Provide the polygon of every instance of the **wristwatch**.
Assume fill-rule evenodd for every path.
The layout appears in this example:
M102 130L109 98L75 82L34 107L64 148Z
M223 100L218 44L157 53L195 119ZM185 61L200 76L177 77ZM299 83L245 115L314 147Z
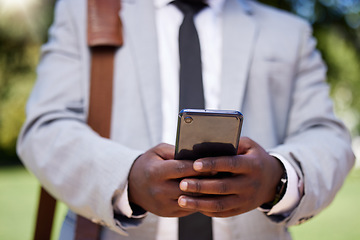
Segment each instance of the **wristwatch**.
M287 188L288 178L287 173L285 167L284 170L283 175L282 175L280 180L277 185L275 197L273 201L265 203L260 206L260 208L266 212L270 211L273 206L274 206L282 199L285 194Z

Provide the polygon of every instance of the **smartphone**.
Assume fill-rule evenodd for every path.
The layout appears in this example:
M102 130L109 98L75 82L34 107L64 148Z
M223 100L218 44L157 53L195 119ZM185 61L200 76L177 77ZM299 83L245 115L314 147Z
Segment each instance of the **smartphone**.
M175 159L182 160L194 160L206 157L227 156L236 155L240 137L243 120L242 112L229 110L209 110L185 109L180 111L178 118L177 132L175 148Z

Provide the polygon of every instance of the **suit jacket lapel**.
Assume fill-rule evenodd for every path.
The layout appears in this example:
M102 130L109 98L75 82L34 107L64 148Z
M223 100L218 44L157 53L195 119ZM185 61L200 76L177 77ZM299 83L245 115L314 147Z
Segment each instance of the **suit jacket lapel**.
M222 83L220 107L223 109L236 109L241 110L244 97L250 64L251 62L253 49L257 34L257 29L255 21L252 16L251 8L246 1L236 0L227 0L224 6L223 31L223 51L222 74Z
M150 137L153 144L160 142L162 134L162 121L161 98L161 85L160 78L157 39L154 13L155 14L153 1L147 1L123 0L121 15L124 20L124 33L126 36L127 42L123 43L126 45L129 44L130 51L133 55L137 78L139 82L142 101L145 109L144 109L147 119Z
M144 109L147 119L150 137L153 144L161 141L162 130L161 88L156 30L153 1L145 1L123 0L121 15L124 21L124 28L125 40L128 40L123 44L128 44L132 54L137 71L139 84L141 89L141 97L143 100ZM256 36L256 25L254 20L250 14L251 10L244 0L227 0L224 7L223 32L223 56L221 102L220 107L223 109L241 109L244 96L253 47ZM242 12L245 14L238 14Z

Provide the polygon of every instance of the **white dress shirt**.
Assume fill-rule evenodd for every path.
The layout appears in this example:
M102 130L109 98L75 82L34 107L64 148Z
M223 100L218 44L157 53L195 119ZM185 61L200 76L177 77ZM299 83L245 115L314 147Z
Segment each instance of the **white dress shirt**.
M160 69L162 89L163 134L162 137L163 142L175 145L179 100L179 64L178 31L183 19L183 14L174 5L170 4L172 0L154 0L156 16ZM200 42L203 73L203 79L205 103L205 109L219 109L220 103L222 44L221 23L222 19L221 14L225 0L208 0L209 7L205 8L196 15L194 20L198 33ZM300 199L299 188L299 181L295 171L291 165L281 156L276 156L282 162L286 169L288 176L288 185L286 193L283 199L267 214L282 214L290 211L297 205ZM168 218L160 217L157 238L159 240L178 240L178 218ZM213 234L214 240L231 240L229 227L224 218L213 218ZM116 209L129 217L133 216L128 201L126 189L117 203Z

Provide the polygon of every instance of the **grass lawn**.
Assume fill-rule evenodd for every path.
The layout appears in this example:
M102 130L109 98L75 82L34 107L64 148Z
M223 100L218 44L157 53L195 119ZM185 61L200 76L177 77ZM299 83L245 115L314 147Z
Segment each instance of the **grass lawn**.
M35 177L22 167L0 167L0 240L32 240L35 223L38 200L40 189L39 183ZM60 231L61 223L65 215L67 208L63 203L57 203L57 213L54 222L54 229L52 239L57 239Z
M28 240L32 239L37 206L39 188L39 184L35 177L29 173L22 167L0 167L0 240ZM343 187L340 191L335 200L327 209L310 221L298 226L292 227L291 230L294 240L356 240L360 239L360 168L352 171ZM58 204L54 230L52 239L56 239L59 233L61 222L67 209L64 204Z
M301 225L292 227L290 230L292 233L294 240L338 240L359 240L360 238L360 168L356 169L353 169L342 188L340 190L334 201L322 212L311 220Z

